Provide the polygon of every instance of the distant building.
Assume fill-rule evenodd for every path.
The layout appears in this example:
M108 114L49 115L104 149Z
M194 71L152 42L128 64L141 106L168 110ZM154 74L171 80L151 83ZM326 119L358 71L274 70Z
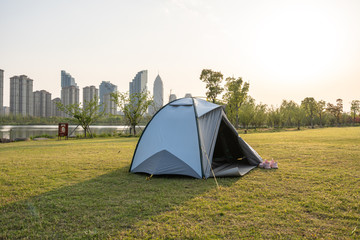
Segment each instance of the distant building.
M105 106L105 113L117 114L116 113L116 107L114 101L112 101L111 93L116 93L117 91L117 86L113 84L108 81L102 81L102 82L99 87L100 103L100 109L103 110Z
M192 98L192 94L190 93L186 93L185 96L185 98Z
M15 114L13 115L20 114L24 116L33 116L34 113L33 108L34 104L33 103L33 80L29 78L25 75L20 75L22 76L15 76L11 78L10 79L10 113Z
M99 99L99 90L94 86L88 86L83 88L83 107L84 109L87 105L87 103L91 101L95 98Z
M63 70L61 70L61 88L67 87L70 86L77 86L77 83L76 85L75 80L70 74Z
M177 96L174 94L170 94L169 98L169 102L171 102L177 99Z
M153 94L155 110L159 110L164 104L164 92L163 83L161 78L158 74L154 82L153 90Z
M112 102L112 97L110 92L109 94L105 94L103 97L103 102L105 103L103 107L105 108L105 113L115 115L117 114L117 106L113 100Z
M163 83L161 78L158 74L157 77L155 79L153 86L153 106L150 106L149 109L149 113L152 115L156 113L163 105L164 104L163 97L164 99L164 94Z
M62 111L58 110L57 105L57 103L61 103L61 99L59 98L55 98L51 101L52 107L52 111L51 116L57 117L61 117L63 115Z
M63 87L61 91L61 101L64 106L66 106L72 104L79 104L79 88L76 86L70 86L66 87ZM68 117L70 116L64 113L61 115L64 117Z
M129 84L129 91L130 95L135 93L139 93L146 92L147 90L147 86L148 72L147 70L143 70L143 71L138 72L131 82Z
M42 91L36 91L33 93L34 99L34 116L41 117L50 117L52 114L52 110L51 93L48 92L44 90L40 90Z
M3 88L4 84L3 86L4 83L3 82L4 70L0 69L0 115L4 115L4 111L3 100L4 86Z
M66 106L72 104L79 104L79 88L76 83L74 78L68 73L67 73L63 70L61 70L61 88L62 86L61 93L61 101L64 106ZM62 113L63 118L64 117L69 117L69 115Z

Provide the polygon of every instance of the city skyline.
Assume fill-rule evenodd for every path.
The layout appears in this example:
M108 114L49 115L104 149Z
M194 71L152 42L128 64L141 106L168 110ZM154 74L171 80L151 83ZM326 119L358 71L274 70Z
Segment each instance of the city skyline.
M56 102L60 102L65 105L74 104L81 104L84 108L87 102L91 101L96 96L99 100L99 104L105 103L106 109L106 113L117 114L117 106L111 99L110 94L117 92L117 86L108 81L102 81L99 86L98 90L94 85L83 87L82 96L82 101L80 101L80 88L77 84L74 77L69 73L64 70L60 70L61 94L61 98L56 97L52 98L52 93L49 92L43 89L33 91L34 80L25 75L16 76L10 77L10 102L9 106L2 106L2 111L5 107L9 107L9 113L21 114L25 116L50 117L51 116L62 116L69 117L65 113L57 111L56 106ZM129 94L148 91L147 85L148 81L147 76L149 71L141 69L129 83ZM159 74L158 74L154 81L154 86L153 90L154 100L159 109L163 104L163 84ZM4 71L0 68L0 88L2 88L2 74ZM0 98L3 99L2 92L0 92Z
M79 86L97 85L100 81L110 81L118 86L121 92L127 91L128 82L139 69L147 69L149 73L148 79L154 79L158 72L166 80L164 99L168 98L170 91L180 97L189 92L194 96L205 96L205 84L199 80L201 70L206 68L222 72L225 77L242 77L244 81L250 82L250 94L258 103L279 106L282 100L293 100L300 103L306 96L332 103L338 98L344 99L344 106L347 110L351 100L359 99L360 77L360 30L358 26L360 19L360 2L352 0L344 1L315 1L303 0L285 1L281 0L267 1L218 1L186 0L125 2L88 0L51 2L41 0L27 1L16 1L2 0L0 4L0 27L2 34L0 41L0 68L4 70L4 106L9 106L9 78L16 75L25 74L34 79L34 90L46 90L52 93L54 98L60 97L58 78L58 71L65 68L76 79ZM136 19L129 21L136 14Z

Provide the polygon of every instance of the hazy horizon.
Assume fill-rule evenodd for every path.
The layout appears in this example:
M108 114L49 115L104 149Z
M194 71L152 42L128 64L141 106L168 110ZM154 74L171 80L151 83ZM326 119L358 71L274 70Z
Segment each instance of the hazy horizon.
M258 103L279 106L282 100L293 100L299 103L307 96L333 103L339 98L344 99L344 110L348 112L351 100L360 99L360 13L360 1L229 1L169 0L107 1L81 0L77 1L15 0L0 0L0 69L4 69L4 105L9 107L9 78L15 75L25 75L34 80L33 90L45 90L52 93L52 98L60 97L60 71L64 70L72 75L80 88L80 101L82 101L82 88L91 85L98 87L102 81L109 81L117 85L120 92L128 91L129 83L140 70L148 70L148 89L152 92L153 82L159 72L164 84L164 97L166 103L170 90L180 98L189 92L194 96L205 96L206 88L199 78L202 69L206 68L222 72L225 78L230 76L242 77L244 81L250 82L250 94Z

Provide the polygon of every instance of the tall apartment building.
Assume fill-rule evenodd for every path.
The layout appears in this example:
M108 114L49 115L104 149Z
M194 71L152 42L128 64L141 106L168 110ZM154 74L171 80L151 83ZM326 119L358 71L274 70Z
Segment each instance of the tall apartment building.
M77 83L76 85L75 80L70 74L63 70L61 70L61 88L71 86L77 86Z
M5 70L0 69L0 115L5 115L4 111L3 100L4 96L3 98L4 89L3 84L4 84L3 79L4 73L3 75L4 71Z
M74 78L68 73L66 73L63 69L61 72L61 87L62 85L61 94L61 101L63 105L78 104L79 104L79 88L76 83ZM70 116L64 113L61 115L64 117L68 117Z
M104 103L105 103L103 107L105 108L105 113L115 115L117 114L117 106L114 101L112 101L111 93L107 94L106 93L103 97L103 99Z
M116 93L117 91L117 86L113 84L108 81L102 81L102 82L99 87L100 102L101 106L100 105L101 110L103 110L105 106L105 113L115 114L118 112L116 111L117 107L116 104L112 101L111 94L112 93Z
M51 93L48 92L44 90L40 90L42 91L36 91L33 93L34 99L34 116L41 117L48 117L52 116L52 110Z
M143 70L143 71L138 72L131 82L129 84L129 91L130 95L134 93L139 93L148 91L147 90L147 86L148 72L147 70Z
M13 114L20 114L24 116L33 116L34 111L33 110L33 80L29 78L25 75L20 75L22 76L15 76L11 78L10 79L10 112Z
M61 91L61 101L64 106L66 106L72 104L79 104L79 88L76 86L70 86L66 87L63 87ZM61 115L64 117L68 117L70 116L64 113Z
M94 86L88 86L83 88L83 107L84 109L87 105L87 103L91 101L95 98L99 99L99 90Z
M61 99L59 98L53 98L55 99L51 100L52 107L51 111L52 110L51 116L57 117L61 117L63 114L59 109L58 111L57 104L57 103L61 103Z

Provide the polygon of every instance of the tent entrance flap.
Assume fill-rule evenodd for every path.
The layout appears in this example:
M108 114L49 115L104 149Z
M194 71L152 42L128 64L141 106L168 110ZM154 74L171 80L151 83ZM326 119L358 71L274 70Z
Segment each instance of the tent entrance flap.
M216 159L236 160L243 157L243 154L240 147L239 146L238 139L238 135L236 135L228 125L223 121L225 120L221 120L221 122L215 146L213 157L213 164L216 164Z
M238 140L238 136L225 122L222 118L217 138L213 157L212 166L215 176L219 177L228 176L243 176L255 167L249 164L246 157L243 152Z

